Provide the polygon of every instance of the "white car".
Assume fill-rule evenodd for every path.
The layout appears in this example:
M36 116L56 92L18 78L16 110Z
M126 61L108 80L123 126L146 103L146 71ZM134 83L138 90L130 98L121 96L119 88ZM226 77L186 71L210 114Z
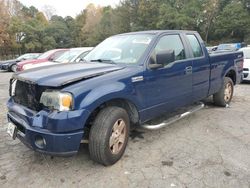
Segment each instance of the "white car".
M63 54L53 61L49 61L35 64L28 64L23 67L24 70L41 67L53 65L57 65L63 63L68 63L79 62L94 48L92 47L81 47L79 48L72 48L69 50L63 53Z
M242 48L238 51L242 51L244 55L244 59L243 72L243 80L249 80L250 82L250 47L245 47L243 48Z

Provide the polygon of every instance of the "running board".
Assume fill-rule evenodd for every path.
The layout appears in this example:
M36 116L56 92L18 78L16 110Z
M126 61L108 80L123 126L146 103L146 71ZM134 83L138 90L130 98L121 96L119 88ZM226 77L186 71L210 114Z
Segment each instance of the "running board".
M139 127L141 127L145 129L152 130L157 130L167 126L181 119L183 119L183 118L188 116L197 111L198 111L205 107L204 103L201 102L191 108L187 111L183 113L176 115L173 117L169 118L158 124L144 124Z

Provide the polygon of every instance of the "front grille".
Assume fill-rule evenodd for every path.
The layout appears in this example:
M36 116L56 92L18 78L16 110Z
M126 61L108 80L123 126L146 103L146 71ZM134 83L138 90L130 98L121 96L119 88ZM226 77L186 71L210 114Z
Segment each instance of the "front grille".
M243 71L249 71L249 69L247 68L243 68Z
M40 111L42 108L42 106L39 101L43 91L45 91L45 88L37 85L28 83L18 80L16 80L16 84L13 98L16 103L24 106L28 108L36 111ZM11 83L10 88L12 88L13 80L11 80ZM10 93L13 93L11 90Z

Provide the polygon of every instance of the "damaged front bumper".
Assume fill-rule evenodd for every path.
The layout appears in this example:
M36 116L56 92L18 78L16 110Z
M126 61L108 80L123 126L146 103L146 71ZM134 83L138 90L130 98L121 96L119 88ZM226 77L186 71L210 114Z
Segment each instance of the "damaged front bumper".
M39 152L51 155L62 156L69 156L73 155L77 153L80 145L81 140L83 139L84 133L83 128L86 120L89 114L88 110L81 110L62 112L52 112L41 110L43 111L37 112L33 111L23 106L14 103L12 99L10 99L7 104L8 110L8 121L15 125L17 129L16 135L19 140L27 146L32 149Z

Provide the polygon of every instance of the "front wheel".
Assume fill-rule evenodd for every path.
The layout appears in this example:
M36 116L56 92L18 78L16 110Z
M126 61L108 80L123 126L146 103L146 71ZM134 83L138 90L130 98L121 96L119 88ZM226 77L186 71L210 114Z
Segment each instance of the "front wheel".
M231 102L233 95L234 89L234 85L232 79L228 77L225 77L223 86L217 93L213 95L213 98L215 105L225 107Z
M117 107L106 107L100 111L95 120L91 128L89 138L89 150L91 159L106 166L111 165L117 162L122 156L126 148L128 140L129 131L130 123L129 118L127 112L123 108Z

